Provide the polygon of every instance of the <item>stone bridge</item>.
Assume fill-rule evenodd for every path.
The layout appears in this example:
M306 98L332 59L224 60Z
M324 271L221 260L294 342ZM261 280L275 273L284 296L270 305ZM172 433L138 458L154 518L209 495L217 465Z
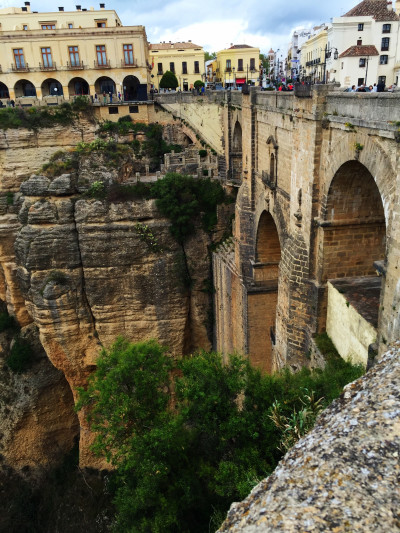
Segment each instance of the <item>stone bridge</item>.
M228 187L237 191L236 210L232 240L223 244L214 255L215 312L216 318L216 348L225 353L235 350L249 355L254 364L269 372L288 364L294 369L314 358L314 335L327 330L342 355L364 363L376 350L383 351L389 343L400 337L400 144L400 93L349 94L329 85L314 86L310 97L287 93L251 91L249 95L233 92L212 93L201 96L180 93L157 96L158 103L178 118L220 155L220 174Z

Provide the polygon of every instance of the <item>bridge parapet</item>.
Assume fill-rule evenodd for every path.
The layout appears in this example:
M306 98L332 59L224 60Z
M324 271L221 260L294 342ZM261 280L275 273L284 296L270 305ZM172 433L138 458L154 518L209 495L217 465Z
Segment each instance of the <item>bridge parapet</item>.
M400 92L394 93L340 93L336 92L327 95L326 112L329 114L360 119L364 121L389 122L393 122L400 121Z

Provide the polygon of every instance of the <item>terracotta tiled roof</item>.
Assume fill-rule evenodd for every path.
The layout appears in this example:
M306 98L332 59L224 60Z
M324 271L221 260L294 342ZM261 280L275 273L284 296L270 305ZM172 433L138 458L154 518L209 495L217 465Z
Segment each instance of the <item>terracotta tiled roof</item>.
M342 17L372 16L376 21L395 21L399 20L399 16L392 10L388 10L387 5L388 5L387 0L363 0Z
M354 45L356 46L352 46L338 56L341 58L344 57L371 56L379 55L377 48L373 45Z
M202 48L202 46L195 44L191 42L180 42L176 43L168 42L164 42L166 43L150 44L149 49L152 50L167 50L174 49L178 50L185 49L191 49Z
M254 47L244 44L240 44L238 45L234 45L229 48L230 49L237 49L250 48L254 48Z

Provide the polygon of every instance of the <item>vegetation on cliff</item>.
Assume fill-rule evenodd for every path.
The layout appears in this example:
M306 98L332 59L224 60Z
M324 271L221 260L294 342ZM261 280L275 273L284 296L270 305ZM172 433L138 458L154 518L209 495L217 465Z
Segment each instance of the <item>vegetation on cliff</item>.
M25 128L33 130L37 130L41 128L50 128L56 125L71 125L78 117L81 113L90 117L92 116L92 108L86 97L77 97L74 102L70 103L66 102L54 107L31 107L27 109L20 107L0 109L0 129L12 129Z
M96 436L93 448L96 453L104 456L116 467L115 494L114 501L117 510L114 531L134 533L202 532L216 530L232 501L243 499L260 478L272 472L282 455L280 449L287 428L277 428L274 419L274 406L279 402L281 415L290 418L304 409L306 397L313 391L313 401L325 405L340 394L343 386L360 375L362 370L340 359L330 359L324 371L310 371L305 369L293 375L287 370L274 375L264 375L250 366L248 360L237 355L230 355L225 361L216 353L200 353L178 361L169 357L166 350L154 341L133 344L120 338L110 349L102 352L86 391L80 390L78 408L85 406L89 409L88 420Z

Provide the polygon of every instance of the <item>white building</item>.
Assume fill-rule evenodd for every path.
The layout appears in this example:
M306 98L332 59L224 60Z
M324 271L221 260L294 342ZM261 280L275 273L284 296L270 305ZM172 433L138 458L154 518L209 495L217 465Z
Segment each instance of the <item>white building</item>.
M291 37L291 41L289 45L288 56L288 70L287 75L292 78L294 78L300 75L301 55L301 48L304 43L313 35L313 31L310 29L300 29L294 31Z
M388 86L398 81L400 72L399 33L399 23L400 0L396 1L396 12L394 11L392 3L385 0L363 0L342 17L334 18L328 28L328 38L325 63L326 73L325 80L340 82L341 86L348 87L354 85L383 83Z

